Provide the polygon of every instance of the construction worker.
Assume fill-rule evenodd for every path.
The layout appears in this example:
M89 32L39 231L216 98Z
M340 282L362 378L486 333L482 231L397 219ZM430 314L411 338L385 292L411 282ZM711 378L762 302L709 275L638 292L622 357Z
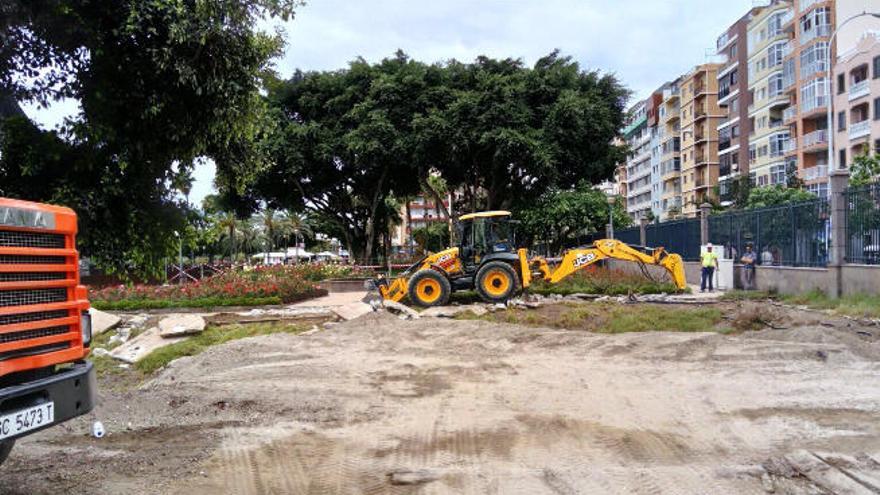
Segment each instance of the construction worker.
M744 290L750 290L754 288L755 272L755 264L757 260L757 255L752 249L751 244L747 244L743 255L740 260L743 265L744 285Z
M701 254L701 292L705 292L708 281L708 288L709 292L713 292L713 278L716 268L718 268L718 258L717 254L713 252L713 246L710 242L706 247L706 251Z

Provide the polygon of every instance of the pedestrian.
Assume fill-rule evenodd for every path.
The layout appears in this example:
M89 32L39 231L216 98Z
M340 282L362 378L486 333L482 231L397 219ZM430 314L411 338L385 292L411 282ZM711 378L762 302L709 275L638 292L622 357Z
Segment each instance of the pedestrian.
M715 270L718 266L718 258L717 254L713 252L713 246L710 242L706 247L706 251L701 254L701 292L705 292L708 283L708 288L709 292L713 292L713 278Z
M771 266L773 263L773 256L768 246L765 245L764 249L761 254L761 265Z
M743 265L744 285L744 290L751 290L754 288L755 272L755 264L757 260L757 257L750 244L746 244L744 255L739 259Z

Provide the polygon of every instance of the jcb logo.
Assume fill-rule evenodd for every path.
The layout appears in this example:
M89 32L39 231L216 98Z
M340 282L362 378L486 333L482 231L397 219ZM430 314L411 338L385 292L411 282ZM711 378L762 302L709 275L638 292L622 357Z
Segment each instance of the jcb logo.
M582 254L577 257L574 262L574 266L577 268L587 264L593 261L596 257L594 253L589 253L585 254Z

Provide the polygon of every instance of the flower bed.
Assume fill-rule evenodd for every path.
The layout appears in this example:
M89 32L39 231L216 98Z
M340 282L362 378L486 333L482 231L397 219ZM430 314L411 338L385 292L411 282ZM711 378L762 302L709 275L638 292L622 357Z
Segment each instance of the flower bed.
M262 266L249 269L233 270L196 282L179 285L152 285L114 286L90 292L89 296L93 306L98 309L119 310L179 307L243 306L276 304L287 304L325 295L326 291L317 286L316 281L338 273L352 273L357 270L341 270L332 265L301 265L297 266Z

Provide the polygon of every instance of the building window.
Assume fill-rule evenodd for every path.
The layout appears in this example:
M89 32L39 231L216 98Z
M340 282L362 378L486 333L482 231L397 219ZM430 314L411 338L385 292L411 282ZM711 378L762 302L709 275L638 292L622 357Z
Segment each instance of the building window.
M880 56L876 56L873 60L873 78L878 79L880 79Z
M786 168L784 164L779 164L771 167L770 174L770 184L786 184Z
M841 111L838 115L838 130L842 131L846 129L847 127L846 111Z
M876 153L880 154L880 139L876 139L874 142L874 153Z
M841 149L840 151L839 149L839 162L838 167L840 168L844 168L847 166L846 159L846 151L845 149Z
M772 98L783 92L783 75L778 73L771 76L768 81L768 86L769 96Z
M845 92L846 88L845 79L846 81L845 74L839 74L837 80L837 92L838 94L842 94Z
M774 67L782 63L784 56L784 50L787 43L788 42L784 41L773 44L769 47L768 52L768 64L770 67Z
M874 99L874 120L880 120L880 97Z
M801 78L805 79L814 74L826 71L827 51L827 42L817 42L804 50L801 54Z

